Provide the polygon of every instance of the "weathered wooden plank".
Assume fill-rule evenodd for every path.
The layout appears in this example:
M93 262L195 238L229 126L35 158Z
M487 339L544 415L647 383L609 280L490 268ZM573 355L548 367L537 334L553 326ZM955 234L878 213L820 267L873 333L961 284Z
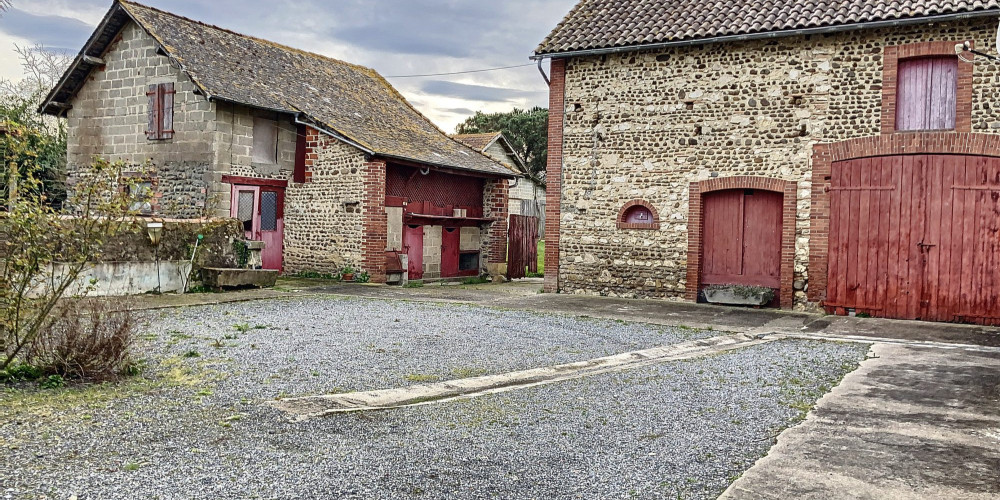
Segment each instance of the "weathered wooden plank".
M892 182L896 189L890 192L889 207L889 225L888 229L889 253L887 260L886 300L883 306L883 316L894 317L898 312L898 307L902 292L900 287L902 283L901 272L902 259L900 249L902 197L902 178L903 158L898 156L885 159L891 162L889 166L891 172Z
M871 252L872 222L871 217L871 190L857 191L859 198L859 216L857 254L856 260L857 266L857 280L855 284L857 288L855 307L863 311L867 310L872 303L872 298L870 292L870 279L869 268ZM872 178L872 158L866 158L859 161L859 165L861 177L860 186L867 188L873 185Z

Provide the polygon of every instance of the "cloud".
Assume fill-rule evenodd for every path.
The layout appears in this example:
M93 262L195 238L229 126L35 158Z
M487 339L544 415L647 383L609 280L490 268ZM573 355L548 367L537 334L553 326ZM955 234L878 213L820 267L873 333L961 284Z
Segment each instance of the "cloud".
M420 90L428 94L444 96L472 101L500 102L511 101L522 98L533 97L540 92L481 85L466 84L440 80L431 80L420 85Z
M3 21L0 25L0 31L10 36L26 39L33 43L41 44L50 49L75 53L80 49L93 31L93 27L78 19L56 15L36 15L14 8L3 14Z
M455 72L527 63L532 51L578 0L505 0L501 2L470 0L292 0L138 0L142 3L224 28L370 67L385 75L404 75ZM547 105L547 88L534 67L452 76L390 80L394 86L440 127L449 130L479 109L488 112ZM15 9L0 18L0 49L25 39L77 53L111 4L111 0L14 0ZM18 68L0 56L0 74L16 74Z

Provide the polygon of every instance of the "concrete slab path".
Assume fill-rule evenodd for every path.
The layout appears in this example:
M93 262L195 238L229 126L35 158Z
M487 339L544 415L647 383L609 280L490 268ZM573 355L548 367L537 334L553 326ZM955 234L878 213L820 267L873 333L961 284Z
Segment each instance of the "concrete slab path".
M961 349L921 348L895 344L874 344L873 355L821 400L803 423L781 433L775 446L722 495L721 499L1000 499L1000 351L986 352Z

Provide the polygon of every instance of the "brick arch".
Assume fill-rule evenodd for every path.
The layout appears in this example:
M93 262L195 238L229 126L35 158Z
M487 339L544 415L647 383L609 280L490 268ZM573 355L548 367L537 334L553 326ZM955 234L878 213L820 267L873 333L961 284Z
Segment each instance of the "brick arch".
M830 197L828 191L831 185L832 165L836 162L873 157L918 154L946 154L1000 157L1000 135L944 131L938 132L917 131L888 134L851 139L834 143L814 145L812 160L812 180L810 236L809 284L808 301L819 302L826 299L828 275Z
M690 183L689 192L689 205L686 299L696 302L701 285L702 255L702 238L704 195L713 192L734 189L751 189L775 192L783 194L782 217L782 234L779 303L782 308L792 307L794 300L793 280L794 266L797 192L797 182L777 178L757 176L730 176Z
M658 212L653 205L646 201L640 199L636 199L625 203L619 212L617 220L617 227L620 229L650 229L655 230L660 228L660 222ZM652 224L630 223L625 222L627 213L630 209L637 206L645 207L652 214L653 220Z

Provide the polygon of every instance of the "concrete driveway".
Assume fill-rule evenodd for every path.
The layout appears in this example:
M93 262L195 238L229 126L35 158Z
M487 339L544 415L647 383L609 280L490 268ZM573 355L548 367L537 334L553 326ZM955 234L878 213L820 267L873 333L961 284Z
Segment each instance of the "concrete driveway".
M909 347L904 345L874 344L875 357L866 361L820 401L804 422L781 433L775 446L723 494L724 499L834 499L994 499L1000 497L1000 353L993 351Z

